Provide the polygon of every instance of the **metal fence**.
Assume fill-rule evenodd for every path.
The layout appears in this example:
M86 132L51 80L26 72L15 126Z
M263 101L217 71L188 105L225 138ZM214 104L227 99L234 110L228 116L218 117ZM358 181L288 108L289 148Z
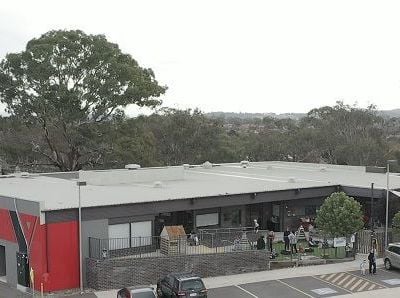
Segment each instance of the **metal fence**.
M378 230L373 232L369 230L364 230L357 233L356 242L356 250L358 253L367 254L371 251L372 248L376 249L378 256L382 256L385 248L385 232L382 230ZM388 231L388 243L392 242L392 232L390 228Z
M267 231L259 231L256 233L252 230L246 231L237 229L229 231L199 231L196 241L193 235L188 235L171 239L159 236L123 238L112 238L102 239L89 237L89 257L96 259L131 257L139 258L150 257L162 257L168 255L183 255L222 253L250 250L256 249L257 240L261 235L265 236Z

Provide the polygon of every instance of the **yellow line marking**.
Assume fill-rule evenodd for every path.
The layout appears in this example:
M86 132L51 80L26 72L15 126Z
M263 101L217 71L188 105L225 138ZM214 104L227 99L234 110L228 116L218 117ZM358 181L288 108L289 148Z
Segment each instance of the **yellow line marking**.
M368 281L366 281L357 291L359 292L363 290L365 289L363 288L366 288L368 284L369 286L370 282Z
M367 289L370 290L371 290L375 288L376 286L377 285L373 284Z
M344 278L337 283L337 285L341 285L343 283L349 278L352 276L347 274Z
M329 275L325 280L329 281L329 280L333 278L338 274L336 273Z
M341 273L331 281L333 282L331 283L334 283L342 277L345 273Z
M313 278L318 280L331 285L337 288L339 288L349 293L353 293L352 292L344 288L330 282L319 278L314 276L312 276Z
M343 286L346 288L353 282L356 280L356 277L352 277L349 282L348 282Z
M352 291L363 282L363 281L364 280L360 279L349 289Z

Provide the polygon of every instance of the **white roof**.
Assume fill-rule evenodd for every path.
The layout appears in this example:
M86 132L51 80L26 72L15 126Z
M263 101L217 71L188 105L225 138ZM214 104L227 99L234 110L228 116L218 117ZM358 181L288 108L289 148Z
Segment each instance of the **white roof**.
M105 178L103 184L101 179L88 179L87 186L81 186L81 197L82 207L88 207L114 205L212 196L246 193L317 187L335 185L369 188L373 181L375 189L386 189L386 175L381 173L367 173L364 167L284 162L251 162L246 168L242 167L239 163L214 165L212 168L199 166L188 168L179 167L163 168L147 168L136 170L122 170L90 171L83 173L82 177L95 177L97 173L105 176L110 175L114 177L113 183ZM77 179L70 174L65 174L66 179L62 179L63 173L52 175L35 174L27 178L18 177L6 178L0 178L0 196L5 196L41 202L43 211L74 208L78 208L78 192ZM390 190L400 188L400 175L391 172L390 177ZM144 175L147 179L125 179L127 175ZM117 183L119 174L123 174L124 178L123 182ZM176 170L181 169L182 175ZM168 176L169 168L172 174Z

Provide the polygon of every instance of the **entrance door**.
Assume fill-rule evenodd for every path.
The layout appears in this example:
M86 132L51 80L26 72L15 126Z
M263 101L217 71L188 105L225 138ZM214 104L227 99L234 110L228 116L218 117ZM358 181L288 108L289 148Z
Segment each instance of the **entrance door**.
M6 259L5 250L5 246L0 245L0 277L5 276L6 276Z

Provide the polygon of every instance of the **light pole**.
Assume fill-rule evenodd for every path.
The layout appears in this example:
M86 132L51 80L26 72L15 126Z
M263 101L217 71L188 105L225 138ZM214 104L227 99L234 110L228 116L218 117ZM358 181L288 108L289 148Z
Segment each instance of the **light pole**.
M83 294L83 276L82 271L83 273L82 266L82 229L81 225L82 221L81 204L81 186L86 186L87 183L84 181L79 181L77 182L78 188L78 211L79 231L79 266L80 286L80 293Z
M388 220L389 212L389 183L390 165L391 163L395 163L398 161L396 160L387 160L386 178L387 182L386 195L386 206L385 225L385 250L388 246L388 226L389 218Z

